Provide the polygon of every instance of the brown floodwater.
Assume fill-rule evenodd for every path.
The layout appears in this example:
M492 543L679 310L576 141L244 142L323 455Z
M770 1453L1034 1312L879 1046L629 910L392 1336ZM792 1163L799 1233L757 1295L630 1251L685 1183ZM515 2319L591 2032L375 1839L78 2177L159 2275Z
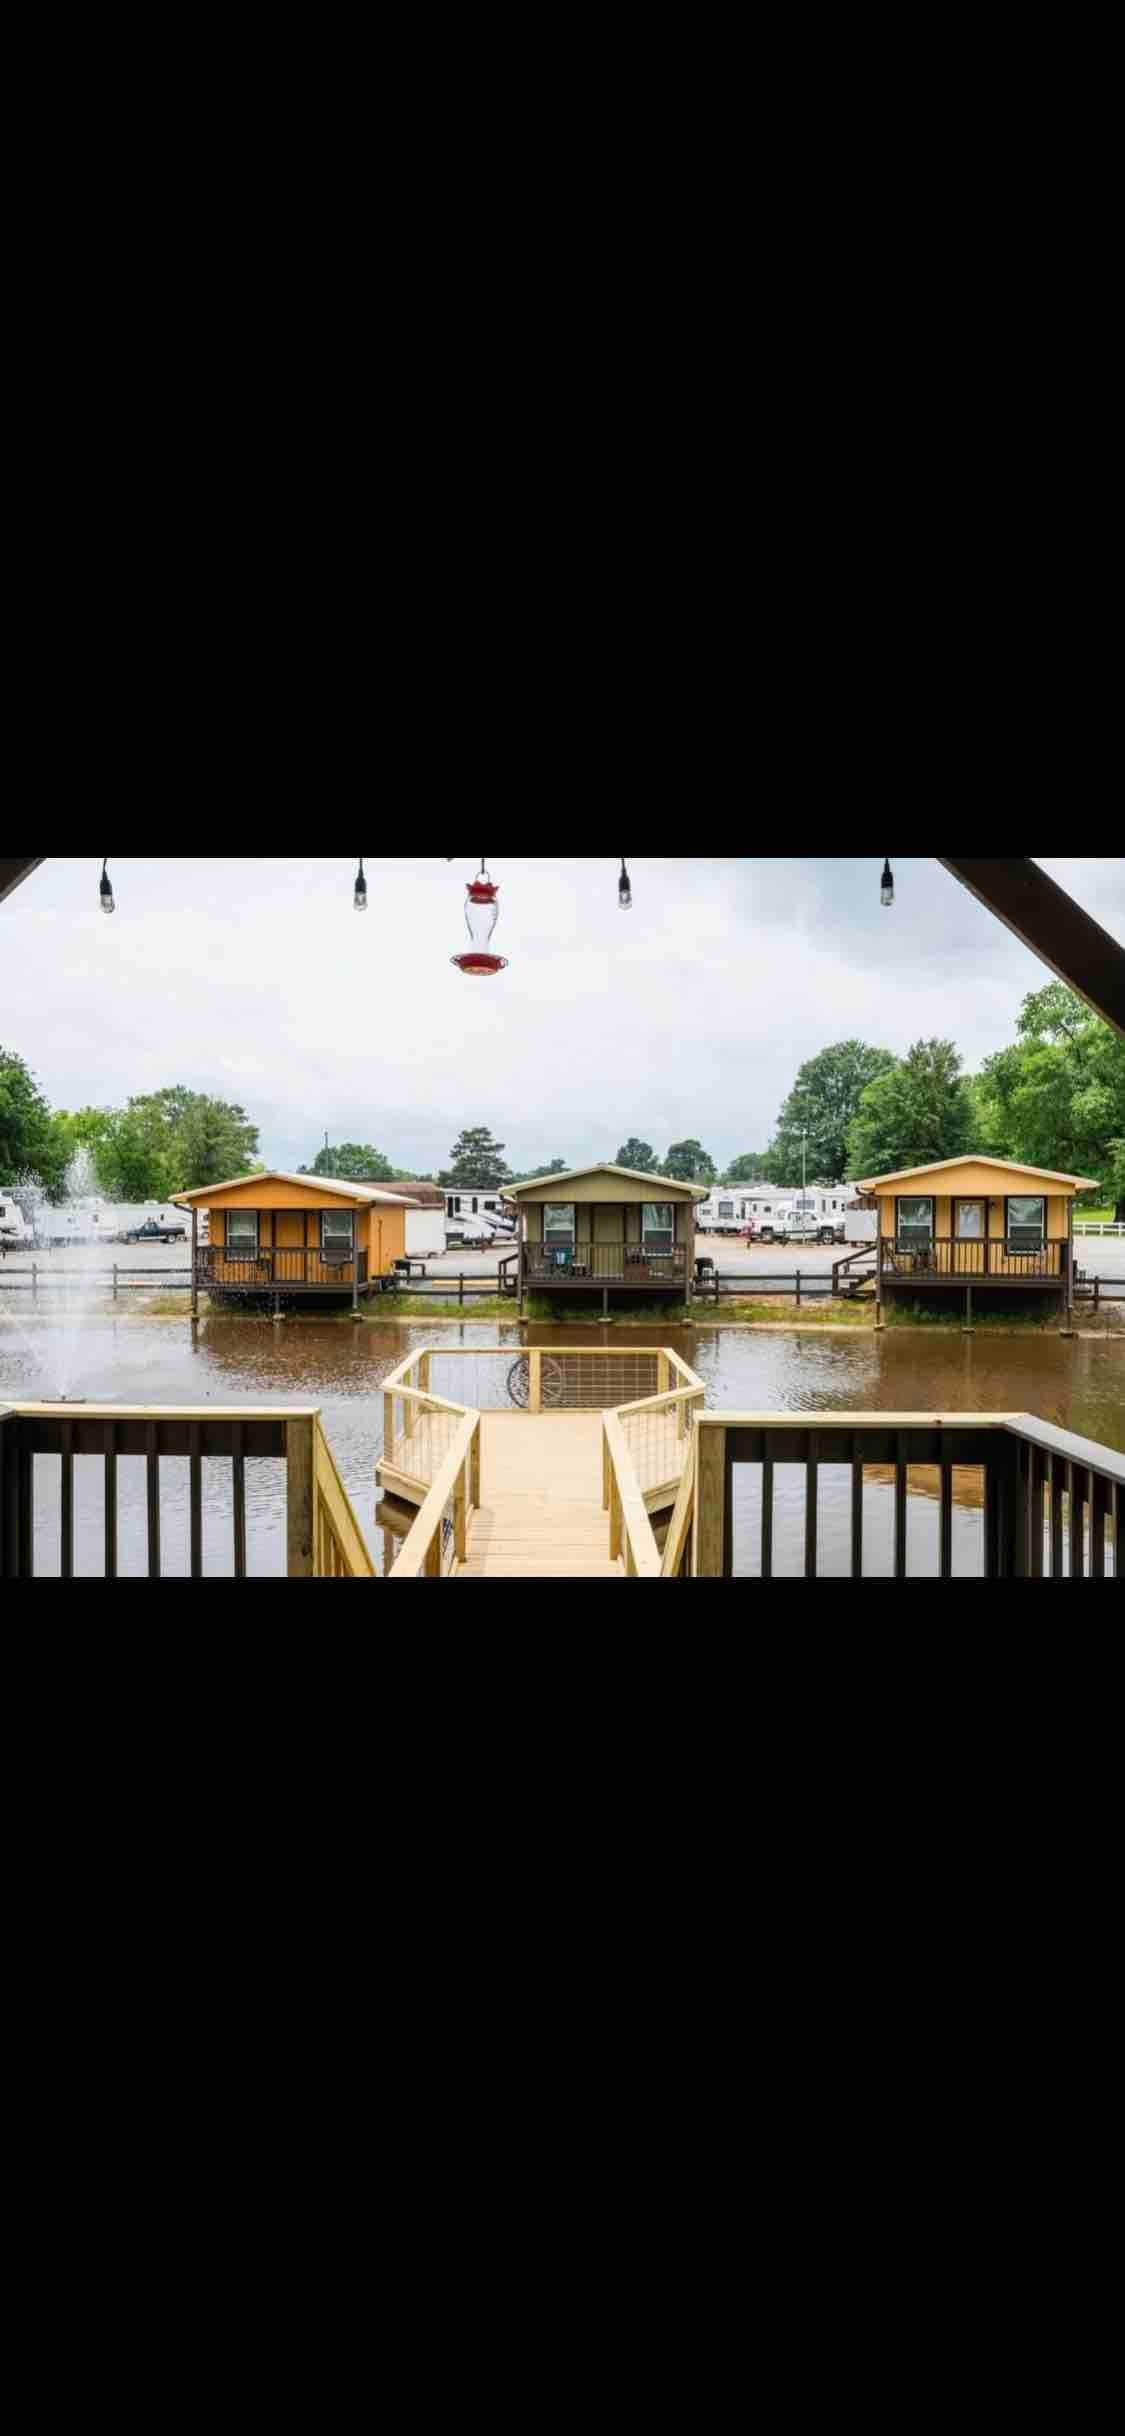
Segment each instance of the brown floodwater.
M375 1523L374 1463L382 1447L382 1379L412 1351L433 1344L432 1392L488 1407L507 1402L507 1363L496 1349L591 1344L625 1354L641 1343L660 1340L693 1365L704 1382L708 1407L756 1411L1019 1411L1125 1453L1125 1341L887 1332L833 1335L660 1328L658 1340L635 1328L553 1328L470 1321L448 1328L208 1319L193 1344L186 1320L98 1317L85 1322L68 1354L70 1393L94 1400L144 1404L319 1404L335 1459L377 1563L382 1569L384 1536ZM50 1322L0 1320L0 1399L46 1398L59 1392ZM264 1460L247 1464L248 1564L254 1572L284 1572L284 1465ZM826 1465L820 1473L820 1546L823 1571L844 1577L849 1563L850 1472ZM102 1562L101 1459L75 1460L76 1572L96 1575ZM233 1570L229 1464L204 1463L204 1567L216 1575ZM162 1457L162 1567L169 1575L189 1572L186 1461ZM774 1561L779 1572L801 1572L805 1486L800 1466L778 1466ZM119 1528L122 1573L145 1574L144 1459L120 1459ZM865 1565L889 1573L894 1506L886 1475L871 1467L865 1492ZM58 1457L36 1458L36 1569L58 1572ZM911 1573L937 1571L937 1513L931 1480L918 1473L909 1505L908 1564ZM966 1471L956 1479L955 1570L980 1570L979 1474ZM735 1561L738 1572L754 1573L757 1559L757 1466L736 1474Z

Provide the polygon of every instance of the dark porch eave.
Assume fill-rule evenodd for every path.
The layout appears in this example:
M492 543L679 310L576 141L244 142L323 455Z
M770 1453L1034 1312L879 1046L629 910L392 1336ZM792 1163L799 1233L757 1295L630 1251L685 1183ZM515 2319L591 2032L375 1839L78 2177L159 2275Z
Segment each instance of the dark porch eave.
M938 857L941 864L1121 1036L1125 1038L1125 948L1100 927L1031 857L957 858Z

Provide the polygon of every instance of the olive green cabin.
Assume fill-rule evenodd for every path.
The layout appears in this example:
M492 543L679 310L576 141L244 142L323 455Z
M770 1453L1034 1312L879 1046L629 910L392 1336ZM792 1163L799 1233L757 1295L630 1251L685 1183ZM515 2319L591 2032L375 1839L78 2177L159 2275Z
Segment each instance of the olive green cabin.
M519 1215L519 1292L522 1311L528 1291L573 1297L577 1304L588 1304L592 1297L607 1309L609 1292L689 1301L694 1270L695 1206L706 1197L707 1188L606 1164L505 1188L504 1198Z

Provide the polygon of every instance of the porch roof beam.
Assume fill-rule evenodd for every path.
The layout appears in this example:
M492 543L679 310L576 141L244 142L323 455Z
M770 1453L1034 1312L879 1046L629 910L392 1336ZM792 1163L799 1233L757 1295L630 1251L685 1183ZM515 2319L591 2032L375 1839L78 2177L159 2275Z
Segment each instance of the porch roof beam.
M0 902L5 898L39 867L44 858L22 858L14 859L0 858Z
M963 858L938 857L940 863L1120 1035L1125 1038L1125 948L1100 927L1031 857Z

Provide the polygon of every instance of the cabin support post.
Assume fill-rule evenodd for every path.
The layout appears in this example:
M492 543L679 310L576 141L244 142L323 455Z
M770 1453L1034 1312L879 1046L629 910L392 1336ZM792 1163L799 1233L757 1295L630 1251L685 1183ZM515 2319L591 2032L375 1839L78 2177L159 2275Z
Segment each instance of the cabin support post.
M602 1313L603 1321L608 1320L608 1286L603 1286L602 1293Z
M972 1288L971 1283L966 1283L966 1291L965 1318L963 1325L963 1332L972 1332L973 1327L972 1314Z
M876 1288L874 1324L877 1330L883 1327L882 1305L883 1301L883 1245L881 1209L877 1202L877 1224L879 1229L876 1246Z
M198 1325L198 1219L197 1206L193 1202L191 1212L191 1320L193 1328Z
M1067 1201L1067 1240L1065 1252L1066 1266L1066 1285L1063 1334L1073 1335L1074 1323L1074 1270L1073 1195L1069 1195Z

